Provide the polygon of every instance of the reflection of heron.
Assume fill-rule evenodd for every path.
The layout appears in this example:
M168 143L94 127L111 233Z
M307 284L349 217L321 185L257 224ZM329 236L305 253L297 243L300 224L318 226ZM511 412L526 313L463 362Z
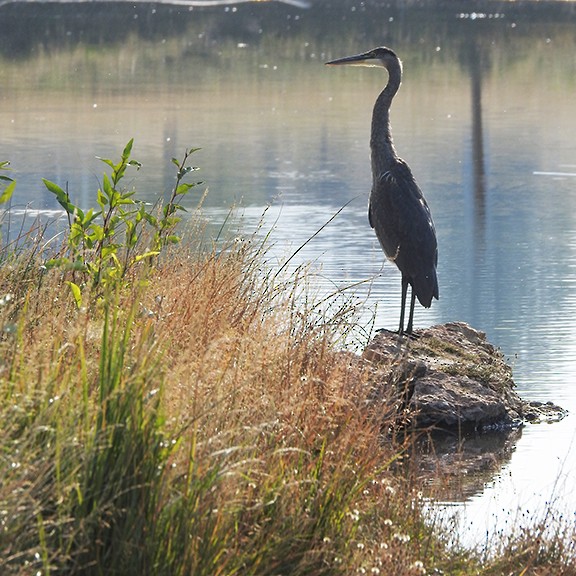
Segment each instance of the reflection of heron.
M371 150L373 181L369 207L369 220L388 259L394 261L401 273L402 296L399 334L404 333L404 318L407 290L411 285L411 298L409 318L405 333L412 333L415 296L424 307L430 307L433 296L438 300L439 292L436 272L437 258L437 243L434 226L428 205L407 164L396 155L390 131L389 112L392 100L401 85L402 65L396 54L388 48L380 47L365 53L328 62L327 65L342 65L379 66L387 69L389 77L388 83L377 99L373 110L371 140Z

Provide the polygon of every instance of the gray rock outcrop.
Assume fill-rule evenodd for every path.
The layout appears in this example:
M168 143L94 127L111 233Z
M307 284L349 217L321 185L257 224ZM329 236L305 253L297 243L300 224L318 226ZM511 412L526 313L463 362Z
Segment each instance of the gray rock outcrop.
M528 402L521 399L516 392L511 369L500 350L488 342L485 334L461 322L453 322L415 331L412 337L402 336L386 331L379 331L362 355L374 368L374 396L396 412L399 423L412 427L434 427L444 429L481 430L508 429L520 426L527 421L562 419L566 414L563 409L550 403Z

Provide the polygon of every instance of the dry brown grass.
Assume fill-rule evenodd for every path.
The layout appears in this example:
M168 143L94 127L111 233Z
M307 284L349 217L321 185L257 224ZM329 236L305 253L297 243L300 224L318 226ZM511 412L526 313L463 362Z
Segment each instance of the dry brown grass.
M355 413L353 390L361 390L360 373L349 355L336 352L332 344L334 334L324 325L311 326L289 294L283 293L284 285L266 286L234 252L215 258L211 256L194 263L178 260L169 263L153 281L155 298L161 302L154 327L166 346L166 358L169 369L165 393L170 415L179 414L182 419L210 419L213 433L245 427L257 427L279 422L295 430L282 433L287 438L297 432L299 437L313 444L311 430L319 430ZM319 420L326 423L319 428Z

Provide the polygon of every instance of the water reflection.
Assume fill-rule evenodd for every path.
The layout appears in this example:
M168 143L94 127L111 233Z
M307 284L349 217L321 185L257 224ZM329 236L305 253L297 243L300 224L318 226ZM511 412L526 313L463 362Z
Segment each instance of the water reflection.
M470 73L471 87L472 146L474 227L474 235L477 242L483 245L485 226L486 181L484 150L484 140L482 116L482 77L485 61L482 57L482 52L475 39L469 43L468 60L468 68Z
M432 433L418 441L412 454L411 466L416 466L426 490L448 502L468 502L484 490L485 485L493 481L509 464L516 445L522 434L522 428L510 429L462 436L455 433Z
M310 4L305 0L131 0L131 3L151 3L168 5L204 8L220 6L233 6L239 4L250 2L260 2L275 1L299 8L309 8ZM57 1L61 3L72 3L77 4L81 2L107 1L109 0L0 0L0 7L14 3L30 2L37 3ZM124 0L116 0L120 2Z
M309 11L272 3L191 10L160 6L94 5L13 5L0 7L3 29L0 39L0 159L11 159L18 185L15 201L22 210L52 210L57 208L42 188L41 177L66 185L81 205L90 203L104 167L95 156L115 158L129 139L135 137L134 156L145 165L133 179L139 193L151 201L172 187L174 176L169 159L191 146L202 146L195 159L210 190L204 214L219 226L233 203L241 204L247 233L257 228L267 205L266 226L273 227L270 263L283 262L347 203L346 208L299 252L292 265L312 260L320 288L330 291L357 284L357 297L366 304L359 326L395 327L399 315L398 274L394 266L386 265L366 218L370 176L368 140L372 105L385 80L380 74L356 74L323 68L324 60L387 43L405 60L405 80L391 111L397 147L410 165L431 206L439 238L441 298L431 309L416 311L417 326L461 319L486 332L511 360L520 396L576 408L576 199L574 178L576 118L573 111L576 6L572 3L494 3L492 13L457 14L452 3L435 3L434 8L341 1L315 2ZM558 424L527 426L500 475L466 505L479 534L493 519L484 519L488 501L493 511L560 494L566 511L576 511L576 496L555 482L574 475L573 415Z

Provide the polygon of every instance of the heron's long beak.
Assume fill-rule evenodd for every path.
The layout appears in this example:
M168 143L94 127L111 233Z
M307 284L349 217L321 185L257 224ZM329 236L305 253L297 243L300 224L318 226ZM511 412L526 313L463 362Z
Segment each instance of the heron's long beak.
M374 57L373 52L369 52L351 56L345 57L327 62L326 61L325 65L343 65L366 66L382 66L382 63L380 59Z

